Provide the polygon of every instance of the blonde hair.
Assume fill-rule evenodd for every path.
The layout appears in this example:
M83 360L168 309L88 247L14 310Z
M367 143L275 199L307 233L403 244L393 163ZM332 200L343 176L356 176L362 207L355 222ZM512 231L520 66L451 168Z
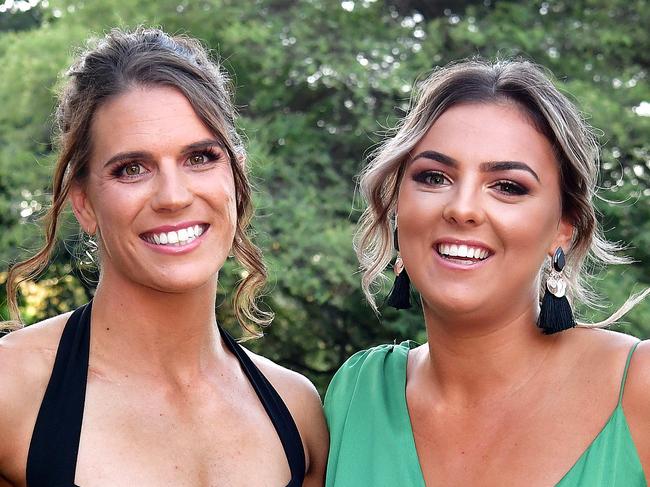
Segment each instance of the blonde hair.
M355 247L362 273L362 289L370 305L377 312L375 296L380 287L376 285L384 276L383 272L393 257L393 242L394 220L399 187L408 155L437 119L450 107L463 103L514 103L551 143L559 166L563 213L574 225L573 240L568 250L565 277L568 282L568 298L597 308L596 295L587 282L597 267L610 264L627 264L629 260L616 254L621 248L618 244L607 241L599 228L593 203L599 171L599 146L593 131L583 118L574 104L553 85L552 75L541 67L524 60L499 60L491 62L479 58L454 63L436 70L422 82L412 98L410 109L388 137L371 156L371 160L360 175L360 192L367 205L361 217L355 239ZM650 291L646 290L632 297L616 312L604 321L582 326L606 326L618 319ZM539 270L542 276L550 271L548 262ZM545 279L540 279L539 296L543 296Z
M200 119L223 143L230 158L235 183L237 218L234 240L232 249L234 256L243 267L245 276L238 285L233 300L235 315L246 334L259 335L256 327L270 324L273 313L259 309L257 299L266 282L267 273L260 251L249 238L249 226L253 213L250 185L245 164L245 149L235 127L236 116L228 77L217 62L211 60L206 50L197 40L182 36L171 36L158 29L141 27L131 32L114 29L102 38L89 41L90 47L77 58L67 73L67 81L59 95L59 101L55 116L55 138L60 151L53 175L52 204L45 216L45 244L35 255L14 265L9 271L6 284L11 317L21 326L16 295L20 282L35 278L48 266L56 242L57 228L73 182L83 182L87 175L92 142L90 128L97 109L108 100L136 86L168 86L178 89L187 99Z

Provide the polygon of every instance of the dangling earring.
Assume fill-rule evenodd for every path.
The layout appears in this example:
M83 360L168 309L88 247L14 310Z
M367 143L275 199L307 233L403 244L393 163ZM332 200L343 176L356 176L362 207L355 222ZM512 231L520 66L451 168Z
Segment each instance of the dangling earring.
M396 277L394 283L393 287L387 299L387 304L396 309L407 309L411 308L410 295L410 279L404 266L401 258L398 253L393 268ZM394 235L394 247L399 253L399 248L397 236L397 228L395 228Z
M571 308L566 296L566 282L563 276L563 272L566 262L564 251L561 247L558 247L552 259L550 274L546 282L546 291L543 298L537 324L542 329L545 334L553 334L571 328L575 327L575 323Z

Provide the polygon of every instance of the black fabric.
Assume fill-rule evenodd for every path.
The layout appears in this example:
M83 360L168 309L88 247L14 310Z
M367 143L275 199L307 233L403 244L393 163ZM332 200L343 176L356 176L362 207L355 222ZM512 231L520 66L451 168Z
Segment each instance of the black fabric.
M301 487L304 479L305 463L305 457L301 438L296 425L287 407L277 392L266 378L254 364L243 348L224 330L220 329L222 338L232 353L238 358L242 368L250 381L272 422L278 434L283 446L291 472L291 480L286 487Z
M27 463L26 478L28 487L73 487L85 400L89 355L91 302L74 312L70 317L61 336L51 376L36 421L30 444Z
M77 487L74 482L84 408L90 348L90 321L92 301L75 311L68 319L60 340L51 376L36 421L28 454L26 476L28 487ZM283 446L291 472L291 480L286 487L299 487L303 483L305 468L305 458L300 434L288 409L279 395L243 349L228 333L220 329L222 338L228 349L235 355L274 425Z

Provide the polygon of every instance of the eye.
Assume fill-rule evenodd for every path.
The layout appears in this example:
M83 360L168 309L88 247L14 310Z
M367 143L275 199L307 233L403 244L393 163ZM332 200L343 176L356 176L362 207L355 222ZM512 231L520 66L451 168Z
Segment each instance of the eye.
M414 180L420 183L431 186L440 186L448 184L450 182L446 175L443 172L427 170L417 174L413 178Z
M222 159L223 154L215 149L207 149L207 150L196 152L189 155L187 161L190 166L201 166L209 164L217 161Z
M112 172L112 176L119 178L134 178L139 176L145 173L146 169L141 163L135 162L127 162L116 167Z
M137 175L141 173L143 168L140 164L134 163L133 163L126 165L123 169L123 173L128 176L133 176Z
M505 180L501 181L497 181L492 187L501 193L510 196L519 196L528 194L528 189L521 185L512 181Z
M188 162L192 165L198 165L203 164L207 162L207 157L203 154L194 154L189 157Z

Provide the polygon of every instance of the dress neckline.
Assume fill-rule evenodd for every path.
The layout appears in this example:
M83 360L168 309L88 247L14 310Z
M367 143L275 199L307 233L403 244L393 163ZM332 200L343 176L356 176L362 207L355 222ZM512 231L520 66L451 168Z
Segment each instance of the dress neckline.
M606 432L619 416L627 427L627 421L622 406L622 399L629 366L633 354L640 342L636 342L631 348L628 354L619 391L618 401L614 409L600 430L572 465L554 485L558 487L569 477L574 470L588 454L591 449ZM403 414L408 425L408 434L410 446L409 450L414 462L418 467L422 485L426 485L415 442L413 428L406 395L406 391L408 356L410 351L420 345L412 340L402 341L399 345L393 346L402 352L403 382L399 389L403 392L400 403L403 409Z

